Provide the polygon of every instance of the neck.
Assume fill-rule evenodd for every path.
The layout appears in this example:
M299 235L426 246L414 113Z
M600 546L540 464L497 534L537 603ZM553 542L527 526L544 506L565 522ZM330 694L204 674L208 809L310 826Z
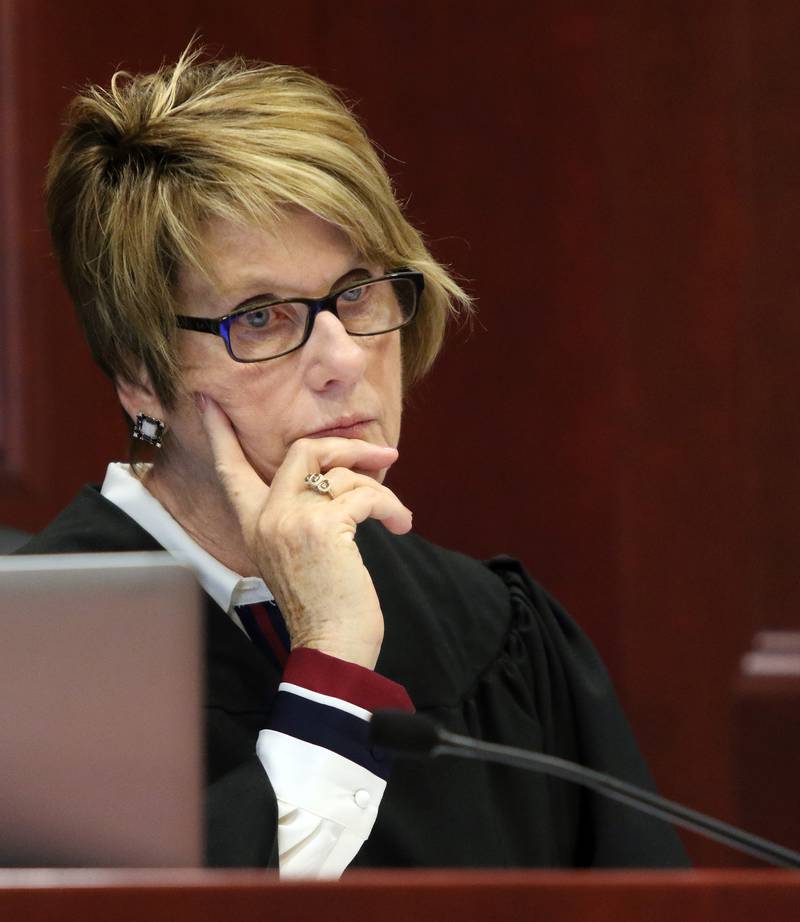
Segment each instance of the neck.
M196 471L190 470L173 459L159 459L145 476L144 486L157 499L192 538L199 545L221 563L242 576L260 575L247 554L238 520L218 480L198 479Z

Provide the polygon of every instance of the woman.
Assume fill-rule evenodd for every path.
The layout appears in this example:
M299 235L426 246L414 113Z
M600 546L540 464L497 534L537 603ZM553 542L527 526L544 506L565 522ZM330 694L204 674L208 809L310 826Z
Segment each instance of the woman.
M299 70L233 61L203 64L192 53L154 75L116 75L108 90L92 87L74 101L48 174L48 207L54 246L94 355L114 383L135 439L158 446L152 467L111 464L101 490L87 488L26 550L32 552L165 549L191 562L207 595L208 860L210 864L279 866L284 875L336 876L350 865L594 865L681 864L684 855L671 830L560 782L477 765L398 763L387 787L388 765L366 742L367 719L376 707L417 707L455 731L551 752L647 784L646 772L598 657L567 615L510 560L500 559L485 566L411 536L412 514L382 480L397 459L403 390L428 369L441 344L447 313L468 300L405 221L375 151L350 112L329 87Z

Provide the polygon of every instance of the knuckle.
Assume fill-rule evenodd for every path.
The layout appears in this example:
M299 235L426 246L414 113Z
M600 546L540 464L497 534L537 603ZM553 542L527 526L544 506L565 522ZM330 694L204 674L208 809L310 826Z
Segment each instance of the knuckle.
M289 542L298 531L295 515L282 515L271 520L269 524L269 529L272 535L280 541Z
M376 491L386 500L399 503L399 500L392 490L384 485L376 482L375 487Z
M307 539L316 542L324 542L328 540L330 535L330 526L326 515L323 514L323 510L321 509L313 515L308 516L304 521L304 533Z
M291 454L295 455L306 454L312 449L313 444L313 440L307 437L303 437L293 442L288 451L287 454Z
M312 512L307 509L301 512L283 515L271 523L270 531L274 538L282 543L287 547L296 549L302 547L307 543L315 541L325 537L328 530L326 520L317 512Z

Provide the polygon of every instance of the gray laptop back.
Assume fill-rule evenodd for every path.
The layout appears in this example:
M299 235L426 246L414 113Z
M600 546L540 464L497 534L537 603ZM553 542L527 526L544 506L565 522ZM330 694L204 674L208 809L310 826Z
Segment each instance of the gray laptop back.
M202 863L201 647L200 596L194 576L165 553L32 556L0 558L0 865L157 867L198 866Z

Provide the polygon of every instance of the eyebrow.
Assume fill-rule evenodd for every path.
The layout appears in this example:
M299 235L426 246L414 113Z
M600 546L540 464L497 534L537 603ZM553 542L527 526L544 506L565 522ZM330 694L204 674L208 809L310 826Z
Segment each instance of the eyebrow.
M259 304L268 301L292 301L298 299L309 300L303 296L282 296L266 291L250 297L239 303L228 312L236 313L254 304ZM350 281L354 282L373 277L372 271L364 267L356 267L348 271L333 282L330 287L328 294L347 286Z

